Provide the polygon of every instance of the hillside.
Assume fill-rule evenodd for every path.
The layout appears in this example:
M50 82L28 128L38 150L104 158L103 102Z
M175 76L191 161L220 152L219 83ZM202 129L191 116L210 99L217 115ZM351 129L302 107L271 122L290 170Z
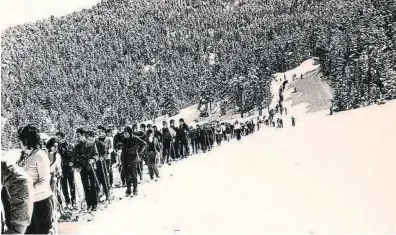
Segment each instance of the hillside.
M327 77L334 92L333 106L336 112L366 106L384 99L390 100L396 98L395 54L396 4L391 0L316 1L308 0L263 1L226 1L220 0L198 1L134 1L115 0L101 2L93 7L61 17L55 17L37 22L12 27L2 31L2 98L2 115L7 121L2 127L2 147L16 147L15 135L17 128L31 122L45 132L52 123L69 137L78 126L92 128L105 122L123 126L126 116L137 122L166 114L174 115L181 109L197 103L201 96L207 95L214 101L228 101L223 106L230 110L248 112L258 106L268 107L271 97L270 86L273 73L287 70L314 56L318 57L323 75Z

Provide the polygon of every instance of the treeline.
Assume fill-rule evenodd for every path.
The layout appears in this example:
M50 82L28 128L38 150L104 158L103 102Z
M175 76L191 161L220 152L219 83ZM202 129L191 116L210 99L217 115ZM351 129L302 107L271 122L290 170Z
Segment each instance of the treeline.
M375 102L382 97L389 99L395 98L395 12L396 6L393 0L337 0L324 1L302 0L244 0L236 1L214 0L201 1L151 0L146 1L128 0L113 0L102 2L88 10L83 10L64 17L55 18L10 28L2 33L2 116L8 119L2 127L3 147L12 141L17 127L27 123L33 123L45 130L50 122L70 135L77 126L94 126L100 123L111 123L122 126L125 116L137 121L152 118L159 115L177 113L180 108L196 103L204 92L214 100L224 100L221 105L222 110L238 107L242 113L257 106L266 106L271 102L270 85L273 73L287 70L314 56L319 57L323 72L328 76L335 93L333 104L335 110L344 110Z

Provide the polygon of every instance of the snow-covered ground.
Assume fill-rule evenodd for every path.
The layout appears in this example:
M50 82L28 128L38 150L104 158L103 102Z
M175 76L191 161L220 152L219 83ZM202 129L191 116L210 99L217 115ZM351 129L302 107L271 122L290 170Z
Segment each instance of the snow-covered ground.
M271 234L288 233L292 234L387 233L396 233L396 189L394 168L396 161L393 148L396 131L396 100L381 106L372 106L328 116L327 110L306 114L310 104L304 103L294 104L290 86L284 96L291 99L285 103L289 110L289 116L283 116L285 129L265 128L251 136L244 137L241 142L233 141L215 149L211 152L193 156L188 159L160 169L162 178L159 182L148 183L140 185L139 196L113 203L105 210L98 213L94 221L81 225L80 232L84 234L126 233L145 234ZM309 60L293 71L286 73L287 78L291 78L292 74L306 73L316 69ZM184 110L182 114L188 123L194 120L195 110L192 106ZM290 115L296 116L296 128L291 127ZM276 93L280 84L279 80L273 84ZM116 192L122 195L124 189Z
M139 197L114 203L106 210L99 212L94 221L81 226L80 233L87 234L121 233L150 234L259 234L290 233L294 234L383 233L396 233L396 185L393 181L396 177L394 152L396 101L380 106L372 106L328 116L322 114L308 115L296 123L296 127L292 128L289 121L285 122L285 129L263 129L254 135L246 137L240 143L235 141L215 149L210 153L193 156L189 159L161 169L163 178L159 182L141 185Z
M351 234L396 233L396 197L394 143L396 132L396 100L380 106L375 105L360 109L339 113L329 116L327 110L307 114L312 103L295 102L296 96L290 92L297 83L288 85L285 96L289 116L283 116L285 129L265 128L254 134L243 138L241 142L233 141L215 149L211 152L194 156L169 166L164 166L159 170L163 178L158 182L139 184L139 196L114 202L106 209L98 213L92 222L80 224L80 234L103 234L107 233L128 234L281 234ZM312 75L317 68L311 61L307 61L292 72L287 72L286 77L291 79L293 72L299 77L300 73ZM172 119L184 118L191 125L198 115L195 105L184 110ZM296 128L291 128L290 115L296 116ZM274 92L278 91L280 82L273 82ZM116 195L123 195L125 188L115 190ZM307 83L299 82L301 87L308 87ZM156 119L157 124L168 118ZM283 74L277 74L277 78L283 78ZM309 82L318 81L313 78Z

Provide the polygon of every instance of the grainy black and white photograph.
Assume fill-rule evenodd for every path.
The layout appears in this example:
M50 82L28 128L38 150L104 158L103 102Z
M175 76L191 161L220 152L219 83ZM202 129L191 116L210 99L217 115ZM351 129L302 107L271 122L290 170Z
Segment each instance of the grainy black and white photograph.
M396 0L1 0L1 234L150 234L154 235L231 234L396 234Z

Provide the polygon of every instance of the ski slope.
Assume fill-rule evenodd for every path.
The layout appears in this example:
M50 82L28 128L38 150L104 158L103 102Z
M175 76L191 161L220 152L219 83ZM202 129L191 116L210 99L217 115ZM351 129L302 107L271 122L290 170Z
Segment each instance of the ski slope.
M80 226L80 232L84 234L98 234L113 233L128 234L272 234L276 233L309 234L352 233L356 234L371 233L396 233L396 194L394 144L396 129L395 115L396 100L381 106L372 106L328 116L321 114L309 115L297 122L294 129L287 120L284 129L263 129L254 135L243 138L241 142L235 141L215 149L211 153L197 155L168 167L160 168L163 178L158 182L141 185L139 197L114 203L106 210L99 212L94 221Z

